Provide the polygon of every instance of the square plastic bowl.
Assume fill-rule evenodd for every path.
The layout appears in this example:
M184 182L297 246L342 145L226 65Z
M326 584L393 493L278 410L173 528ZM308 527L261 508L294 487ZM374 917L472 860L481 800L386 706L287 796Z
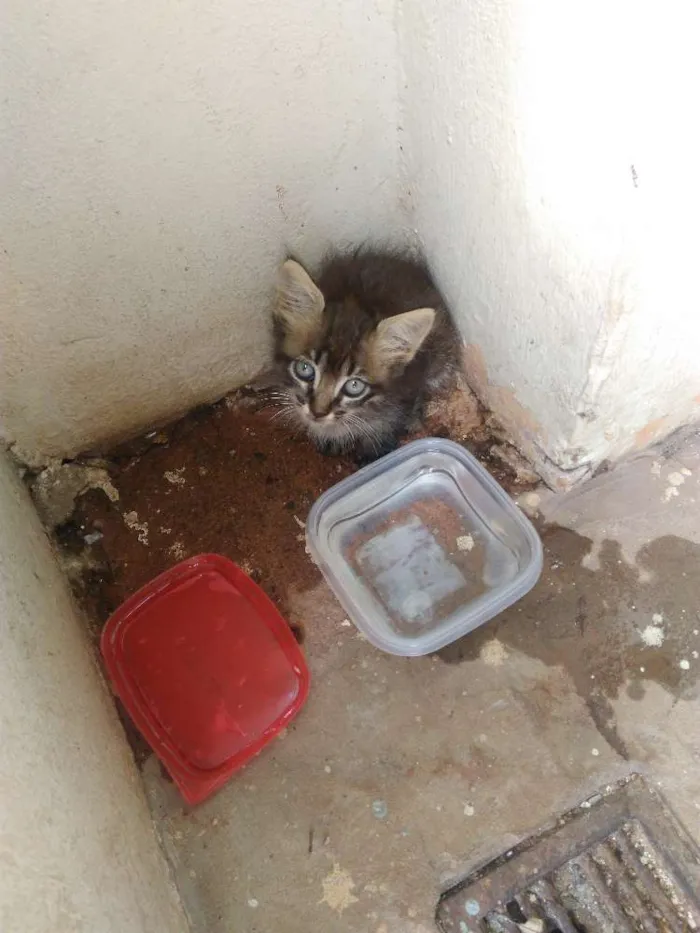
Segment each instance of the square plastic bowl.
M130 717L166 767L188 804L199 803L220 787L289 723L301 708L308 693L309 677L303 656L287 624L261 589L230 560L217 555L201 555L180 563L138 591L111 616L102 632L101 649L110 678Z
M434 652L477 628L525 595L538 580L542 566L542 547L537 532L511 499L471 454L452 441L430 438L415 441L361 470L325 492L312 507L307 524L307 542L310 553L350 618L373 645L394 655L417 656Z

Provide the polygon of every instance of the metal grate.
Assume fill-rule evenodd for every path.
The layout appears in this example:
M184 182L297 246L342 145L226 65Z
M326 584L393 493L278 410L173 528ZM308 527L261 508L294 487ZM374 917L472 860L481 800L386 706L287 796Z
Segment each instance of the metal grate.
M446 933L654 933L692 933L700 928L700 909L691 892L700 890L700 861L693 845L658 796L635 777L598 795L561 818L556 826L479 870L442 898L437 915L438 926Z

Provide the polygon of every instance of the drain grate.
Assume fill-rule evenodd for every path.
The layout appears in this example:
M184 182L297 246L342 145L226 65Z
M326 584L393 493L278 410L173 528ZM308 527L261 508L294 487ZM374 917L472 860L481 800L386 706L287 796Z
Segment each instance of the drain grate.
M655 933L692 933L700 928L700 908L692 892L700 891L700 859L694 845L658 795L636 775L598 794L560 819L557 824L473 873L468 879L442 897L437 914L438 926L446 933Z

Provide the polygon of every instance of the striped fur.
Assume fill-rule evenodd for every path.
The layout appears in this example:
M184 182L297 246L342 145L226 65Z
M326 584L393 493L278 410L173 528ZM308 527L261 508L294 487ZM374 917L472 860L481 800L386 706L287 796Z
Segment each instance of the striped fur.
M299 264L289 259L280 271L273 313L276 363L266 379L266 395L279 409L278 416L303 429L320 450L330 453L348 453L365 462L390 451L420 413L426 396L452 379L459 365L459 339L449 314L424 265L408 257L389 252L360 251L350 254L336 254L325 261L315 282Z

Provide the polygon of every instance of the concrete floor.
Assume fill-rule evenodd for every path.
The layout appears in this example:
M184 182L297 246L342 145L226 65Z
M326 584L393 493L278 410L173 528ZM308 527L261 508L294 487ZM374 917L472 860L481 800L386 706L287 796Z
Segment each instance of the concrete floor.
M567 494L527 491L519 496L524 508L537 516L545 546L545 570L534 592L481 630L433 657L403 660L380 653L359 636L318 576L303 590L289 586L284 599L288 617L303 620L307 636L304 646L313 678L309 703L290 729L214 798L190 811L150 756L142 768L150 803L197 933L306 933L309 929L348 933L429 933L439 893L482 860L498 854L610 780L632 770L643 770L662 791L691 833L700 841L700 437L690 434L682 443L641 456Z

